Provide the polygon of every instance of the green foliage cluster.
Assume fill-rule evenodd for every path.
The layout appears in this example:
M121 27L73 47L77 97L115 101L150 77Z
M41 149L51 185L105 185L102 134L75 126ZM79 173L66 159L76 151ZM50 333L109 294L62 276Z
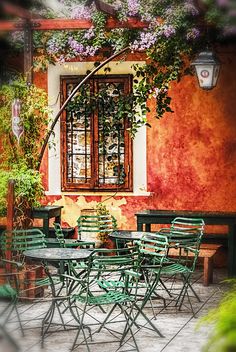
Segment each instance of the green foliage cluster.
M126 47L130 48L131 52L143 52L146 56L146 64L135 65L136 74L133 95L129 97L133 104L123 104L124 114L130 123L130 132L133 137L141 125L147 124L146 115L149 111L147 100L156 99L156 117L161 118L164 114L173 112L171 106L171 98L169 92L171 82L180 80L183 75L191 73L189 62L199 50L204 49L224 37L227 31L235 29L235 23L231 23L228 16L235 8L232 0L221 2L214 0L195 1L191 0L104 0L104 2L112 5L116 12L116 19L121 22L123 28L115 28L111 29L106 26L108 15L98 10L92 1L90 6L85 0L63 0L63 12L54 13L54 17L68 17L91 21L91 28L83 30L34 31L34 46L36 54L34 58L34 65L36 70L46 69L48 64L63 63L73 59L85 60L90 57L101 54L106 57ZM124 24L132 17L142 21L146 24L144 28L132 28ZM135 115L130 111L130 106L137 107ZM206 28L210 24L209 30Z
M232 287L225 295L218 307L212 310L202 319L200 324L212 324L213 330L207 343L203 351L206 352L232 352L236 351L236 294L236 281L232 279L231 283Z
M0 133L2 140L2 144L4 147L1 153L0 160L1 166L2 166L8 169L11 165L24 162L27 167L33 169L37 169L38 165L38 156L39 148L43 143L43 137L46 131L48 123L48 117L50 112L48 108L48 101L46 92L42 89L38 88L34 85L28 85L26 81L20 78L10 84L6 84L0 87ZM21 123L24 129L24 132L18 144L17 138L12 133L12 103L15 98L19 99L21 104L20 115Z
M17 212L16 216L20 217L24 217L25 210L37 205L43 194L43 189L41 176L38 170L39 162L38 164L39 151L44 139L47 129L49 118L49 113L47 95L45 91L36 87L35 85L28 85L22 77L10 84L6 84L0 87L0 130L1 140L0 171L0 216L6 214L6 200L8 179L15 179L15 204ZM24 130L23 134L18 142L12 131L12 104L15 98L20 100L21 105L20 112L20 120Z
M15 180L15 202L18 213L22 216L25 209L29 209L33 206L39 206L39 200L43 197L44 191L42 184L41 174L38 170L28 169L25 165L14 165L12 169L8 171L1 169L0 172L0 216L6 216L7 200L7 188L9 180Z

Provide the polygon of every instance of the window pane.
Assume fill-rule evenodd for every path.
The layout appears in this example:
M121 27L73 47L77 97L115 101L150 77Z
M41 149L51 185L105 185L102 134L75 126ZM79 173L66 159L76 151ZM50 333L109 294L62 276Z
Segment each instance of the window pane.
M91 176L91 123L90 108L87 108L88 104L77 104L78 99L80 102L84 99L88 99L90 93L88 84L86 90L88 91L78 92L68 106L67 110L66 119L67 150L68 156L68 160L67 164L68 168L67 172L68 178L68 182L77 183L85 183L90 182ZM74 88L75 84L67 84L67 95L69 95Z
M91 177L91 172L90 155L86 156L82 155L68 155L68 172L67 177L69 181L69 182L76 183L82 183L89 182L89 181Z
M99 82L99 87L102 97L99 101L98 111L99 127L99 184L120 184L124 183L124 157L121 156L125 154L124 133L125 135L124 118L119 113L122 108L122 97L124 94L124 83L116 82L118 83L110 82Z

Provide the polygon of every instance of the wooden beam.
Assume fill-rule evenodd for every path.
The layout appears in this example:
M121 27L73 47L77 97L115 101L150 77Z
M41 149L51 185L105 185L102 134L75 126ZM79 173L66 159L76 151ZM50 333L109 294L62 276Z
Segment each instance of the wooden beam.
M77 30L88 29L92 27L93 25L92 21L81 19L63 19L35 19L30 21L33 29L34 28L37 30ZM106 28L110 29L119 28L144 28L148 27L148 23L143 22L135 18L130 18L129 17L127 21L121 22L110 17L107 21ZM18 30L23 27L22 21L0 21L0 31L14 31Z
M9 231L9 232L13 230L14 220L14 193L15 181L13 180L9 180L8 184L7 203L7 231ZM9 250L7 250L5 254L6 259L9 260L11 259L11 251ZM8 243L11 241L11 237L9 236L7 236L8 240L7 239Z
M27 19L31 19L37 17L37 18L40 16L37 16L30 11L26 9L19 6L15 5L12 4L7 1L2 1L1 4L2 11L7 14L22 18Z

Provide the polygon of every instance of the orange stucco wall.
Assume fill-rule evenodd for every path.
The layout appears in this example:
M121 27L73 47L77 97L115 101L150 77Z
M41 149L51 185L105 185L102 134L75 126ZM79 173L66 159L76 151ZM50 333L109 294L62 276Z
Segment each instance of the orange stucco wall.
M172 98L172 108L175 112L168 114L159 121L150 114L148 118L153 127L147 129L147 191L151 192L149 196L118 196L110 198L106 203L113 215L117 217L119 227L125 229L136 229L135 212L145 209L166 209L236 211L236 182L235 178L236 156L236 47L223 47L218 49L218 54L222 62L222 66L218 86L210 92L199 89L196 77L188 76L184 77L180 83L173 83L170 91ZM63 214L63 222L71 226L76 226L76 219L79 215L82 208L93 206L106 197L98 196L74 196L51 196L46 199L47 203L64 205ZM41 168L47 176L47 165L45 160ZM41 82L45 82L45 77L41 76ZM36 76L36 81L40 84L40 79ZM149 105L155 108L154 101Z

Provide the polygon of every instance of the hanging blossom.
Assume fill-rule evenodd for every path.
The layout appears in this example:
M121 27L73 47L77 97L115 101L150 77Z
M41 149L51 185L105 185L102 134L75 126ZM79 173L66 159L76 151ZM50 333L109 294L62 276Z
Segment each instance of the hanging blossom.
M167 92L167 88L163 88L153 87L153 88L149 90L149 94L150 93L152 97L157 98L160 93L165 93Z
M72 9L71 16L72 19L83 19L90 20L92 16L92 11L90 7L81 5L78 5Z
M196 7L191 0L187 1L184 5L184 7L187 13L192 14L190 15L195 16L199 15L199 11Z
M196 39L200 36L200 32L199 29L198 29L194 27L195 28L193 28L187 32L186 39L188 40L192 40Z
M174 27L171 25L163 25L162 27L162 31L161 31L163 35L167 38L169 38L173 36L174 34L175 36L176 31Z
M137 50L142 51L149 48L153 45L154 45L157 39L157 35L155 33L145 32L141 32L139 40L135 40L131 46L131 50L133 51Z
M85 46L81 43L80 43L71 37L68 39L68 43L76 56L80 55L83 56L94 56L96 53L98 49L98 47L90 46L89 45Z
M57 42L54 40L52 39L48 41L47 50L48 53L50 54L54 54L58 53L58 52L60 49L60 47L59 47Z
M69 37L68 42L69 45L73 50L75 54L82 54L84 51L84 45L80 43L71 37Z
M137 16L139 12L140 5L138 0L129 0L127 1L128 9L128 16Z
M88 39L87 40L91 39L95 37L95 33L94 28L91 28L87 30L84 35L84 39Z

